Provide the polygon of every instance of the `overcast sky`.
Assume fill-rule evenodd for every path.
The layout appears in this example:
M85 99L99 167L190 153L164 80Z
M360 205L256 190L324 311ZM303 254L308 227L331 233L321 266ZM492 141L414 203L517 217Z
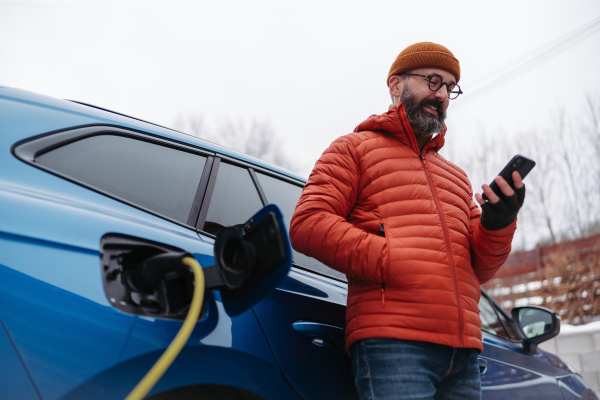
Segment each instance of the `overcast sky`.
M581 110L586 94L598 94L600 86L600 0L411 1L346 1L323 0L293 1L91 0L0 0L0 84L90 103L171 127L179 117L200 115L210 121L225 118L267 121L280 137L285 153L295 161L297 172L307 176L320 154L336 137L351 132L357 124L370 115L385 112L390 102L385 80L391 64L400 51L414 42L433 41L448 47L461 62L463 95L449 106L447 145L456 152L464 146L476 146L484 135L503 134L513 141L529 129L544 129L552 123L552 114L563 108L575 117Z

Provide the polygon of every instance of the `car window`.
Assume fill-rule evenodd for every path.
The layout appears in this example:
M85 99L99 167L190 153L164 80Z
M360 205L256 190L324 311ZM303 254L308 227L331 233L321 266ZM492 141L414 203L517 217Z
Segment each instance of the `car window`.
M276 204L281 210L287 229L289 230L290 221L298 201L302 192L302 187L267 175L262 173L257 172L256 175L269 203ZM315 259L293 250L293 261L298 265L316 271L325 275L346 281L345 275L328 267Z
M204 225L202 229L207 232L214 234L218 234L224 227L236 226L244 223L253 215L261 209L263 205L258 192L253 182L248 169L221 162L219 166L214 188L210 201L208 210Z
M494 335L509 339L516 338L516 334L507 318L499 311L495 307L486 296L482 294L479 303L480 316L482 321L482 330Z
M98 135L81 139L51 150L36 157L36 162L67 177L80 182L95 189L183 223L187 223L207 157L124 136L112 135Z

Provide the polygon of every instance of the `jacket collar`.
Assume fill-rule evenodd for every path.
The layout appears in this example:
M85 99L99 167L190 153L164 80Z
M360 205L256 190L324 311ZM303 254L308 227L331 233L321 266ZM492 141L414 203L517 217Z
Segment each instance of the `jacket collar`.
M367 131L384 131L390 134L406 145L411 146L417 154L421 154L418 147L415 135L409 123L404 104L401 103L389 109L386 113L378 115L373 115L356 127L354 132ZM444 129L430 140L423 148L422 154L424 154L429 150L439 151L443 146L445 142L445 134L447 129L444 124Z

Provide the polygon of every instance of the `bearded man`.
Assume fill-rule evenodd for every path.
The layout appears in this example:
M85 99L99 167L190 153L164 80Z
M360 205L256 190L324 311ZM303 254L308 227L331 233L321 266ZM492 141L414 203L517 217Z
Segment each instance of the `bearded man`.
M397 56L386 79L394 103L386 113L372 116L357 126L354 132L336 139L318 160L308 180L291 221L290 236L294 248L345 274L348 280L346 323L346 347L351 357L356 388L361 399L480 399L481 389L477 356L483 350L478 304L481 284L492 278L508 256L516 226L516 217L526 191L518 173L513 173L514 188L499 176L495 180L504 195L500 198L486 184L482 185L487 201L478 193L474 196L483 209L478 208L465 172L439 154L446 137L445 117L450 101L461 95L459 62L447 48L435 43L424 42L409 46Z

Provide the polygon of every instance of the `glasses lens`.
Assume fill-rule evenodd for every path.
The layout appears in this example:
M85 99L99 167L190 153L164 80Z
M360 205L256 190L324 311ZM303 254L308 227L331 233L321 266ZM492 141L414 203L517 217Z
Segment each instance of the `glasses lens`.
M443 82L441 76L437 75L431 75L429 79L429 86L430 90L435 91L439 90L441 87Z

